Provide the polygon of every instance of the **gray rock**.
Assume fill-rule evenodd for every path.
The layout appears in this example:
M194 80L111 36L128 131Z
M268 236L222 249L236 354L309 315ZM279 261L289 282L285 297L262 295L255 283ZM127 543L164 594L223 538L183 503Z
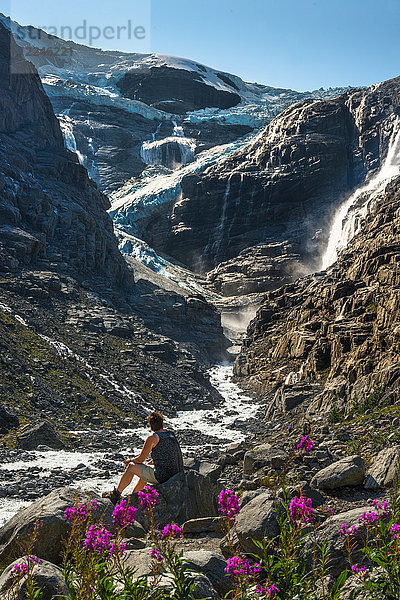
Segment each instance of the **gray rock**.
M46 421L42 421L32 426L26 426L18 435L18 447L27 450L34 450L41 446L46 446L53 449L62 449L66 446L50 422Z
M319 489L334 489L347 486L354 486L361 485L364 479L365 473L365 464L363 459L359 455L348 456L319 471L313 478L310 485Z
M371 506L365 506L340 513L328 519L318 528L317 535L317 544L327 542L330 555L329 566L329 570L332 575L336 576L346 567L348 555L344 537L340 535L339 531L343 523L347 523L347 527L351 528L353 525L357 530L357 534L354 540L359 542L365 531L365 526L359 524L359 520L364 512L371 512ZM359 562L364 555L361 551L361 545L356 542L352 556L353 563ZM312 536L307 539L306 545L306 549L311 551L314 542Z
M81 502L88 500L88 495L70 488L59 488L25 508L21 509L17 514L0 529L0 561L3 562L13 557L19 552L21 545L27 544L31 539L36 520L41 521L36 541L31 551L40 558L55 563L60 562L62 551L62 540L68 536L71 527L64 517L65 509L76 504L76 493L81 498ZM103 516L103 522L111 527L113 507L111 503L103 501L94 494L90 495L98 500L98 507L94 514L99 520Z
M55 600L67 594L68 592L62 572L58 567L51 563L41 559L40 563L34 563L31 570L33 582L41 591L41 600ZM15 564L27 563L28 558L25 556L15 561L4 570L0 577L0 594L2 598L7 598L15 581L15 577L11 574ZM27 596L26 575L20 579L20 587L16 596L12 595L15 600L25 600ZM33 559L37 558L32 556Z
M244 474L250 474L262 467L269 466L272 468L280 468L284 465L288 458L288 454L284 450L274 447L267 443L266 443L252 450L248 451L244 456L243 469Z
M194 598L200 600L219 600L220 597L218 593L217 593L208 577L198 574L194 579L194 583L195 589L193 593Z
M387 448L383 450L374 458L371 466L367 474L365 484L365 488L370 489L377 489L383 487L390 486L393 482L400 465L400 446L396 446L391 448Z
M203 574L206 575L218 593L224 596L226 594L232 589L232 584L225 571L227 564L226 560L221 556L210 551L205 550L185 551L184 558L190 568Z
M155 508L154 515L155 523L160 526L172 521L181 524L190 520L205 517L218 516L217 499L221 487L214 479L214 475L204 476L198 472L190 469L187 473L179 473L166 482L156 486L159 496L159 502ZM138 507L138 511L136 517L139 522L146 527L147 521L144 513L141 507L137 494L130 496L131 505Z
M0 404L0 434L5 434L9 432L13 428L18 427L19 423L18 417L14 415L9 412Z
M252 540L261 541L264 537L268 538L272 538L279 534L279 529L275 513L275 507L273 498L273 494L268 490L258 495L244 506L241 510L236 520L236 533L239 541L245 552L254 552L256 548Z
M193 533L203 533L219 531L221 526L221 517L204 517L206 518L192 519L187 521L183 524L182 529L184 534Z

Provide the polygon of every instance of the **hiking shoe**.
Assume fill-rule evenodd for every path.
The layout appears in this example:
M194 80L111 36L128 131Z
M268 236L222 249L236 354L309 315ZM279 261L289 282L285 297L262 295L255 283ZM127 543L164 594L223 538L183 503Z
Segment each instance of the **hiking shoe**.
M102 494L102 497L105 498L109 499L112 503L112 504L116 505L121 499L121 494L115 487L114 490L111 492L106 492Z

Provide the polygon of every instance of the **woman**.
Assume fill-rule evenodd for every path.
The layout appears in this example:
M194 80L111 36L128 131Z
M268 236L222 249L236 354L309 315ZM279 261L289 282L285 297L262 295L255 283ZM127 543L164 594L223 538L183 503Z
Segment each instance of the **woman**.
M133 491L135 493L143 489L147 483L155 485L163 483L176 474L183 471L183 461L181 449L178 441L174 433L164 428L164 418L160 412L156 411L148 415L148 422L153 433L145 440L141 453L136 458L128 459L123 462L128 466L121 478L119 485L111 493L106 496L115 504L120 501L122 493L132 481L135 474L139 479ZM144 464L150 453L152 458L149 464Z

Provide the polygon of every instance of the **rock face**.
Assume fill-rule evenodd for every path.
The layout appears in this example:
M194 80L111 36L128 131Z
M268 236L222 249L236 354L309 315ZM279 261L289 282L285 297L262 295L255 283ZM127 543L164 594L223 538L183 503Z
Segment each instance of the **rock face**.
M335 406L344 413L357 403L364 410L382 400L390 404L398 401L399 370L398 321L399 306L397 290L399 283L399 247L398 243L400 180L396 179L389 183L377 202L370 207L360 232L328 271L304 278L267 294L254 320L250 325L241 353L235 363L235 374L243 384L255 390L271 393L273 399L278 388L282 394L305 384L312 386L302 399L310 414L321 411L328 412ZM274 402L270 411L279 411L278 402Z
M229 80L230 91L216 88L203 81L200 73L164 66L128 71L117 83L119 89L124 96L141 101L151 106L176 114L180 114L209 107L213 107L225 109L235 106L241 101L241 97L236 93L237 87L233 82Z
M331 100L308 100L290 107L270 123L262 134L248 146L208 169L202 174L187 175L181 182L182 195L173 206L166 207L166 215L161 214L147 226L145 240L153 247L174 257L195 270L208 271L223 261L235 259L244 249L267 243L286 243L300 255L302 264L310 270L316 266L315 261L325 240L326 230L332 211L346 194L363 180L367 173L377 168L386 152L393 124L389 117L396 114L399 103L399 80L393 80L365 90L352 91ZM276 279L276 286L296 275L296 259L291 272L290 263L284 256L280 259L270 262L269 270ZM255 261L262 269L266 258L254 251ZM245 257L240 256L236 270L240 274ZM264 290L272 289L271 279L261 285ZM228 276L233 275L233 263L228 265Z
M43 445L55 449L63 449L65 445L53 426L47 421L43 421L31 426L26 426L23 430L18 433L18 447L27 450L35 450L38 446Z
M31 570L32 578L34 585L41 590L40 600L54 600L68 594L68 590L61 569L47 561L41 559L39 563L35 563L36 557L32 556L30 558L34 561ZM25 556L20 558L7 567L0 576L0 593L5 595L1 597L8 598L9 593L15 582L15 577L12 573L14 566L20 564L26 564L29 558ZM20 579L18 592L16 596L12 595L15 600L24 600L27 596L26 576Z
M53 261L66 264L78 271L94 271L108 273L110 280L119 281L128 276L124 262L118 251L110 220L106 212L108 200L89 179L85 170L79 163L76 156L65 149L61 131L49 100L44 92L40 79L33 65L24 59L21 48L16 45L9 31L0 22L0 106L1 110L0 127L0 164L2 175L0 182L0 271L12 271L27 265L33 265L39 260L49 265Z
M396 446L391 448L387 448L381 451L374 459L369 470L368 470L364 488L371 489L376 489L386 487L391 485L395 479L400 463L400 447Z
M311 484L313 486L323 490L330 490L340 488L340 487L361 485L365 476L365 467L364 460L359 456L354 456L346 457L319 471L312 479Z

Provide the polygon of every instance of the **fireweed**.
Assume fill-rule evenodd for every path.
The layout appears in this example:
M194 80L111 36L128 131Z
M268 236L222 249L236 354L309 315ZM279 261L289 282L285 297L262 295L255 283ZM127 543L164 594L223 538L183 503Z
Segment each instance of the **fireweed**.
M15 564L11 572L12 583L3 600L18 600L21 596L22 586L24 589L22 593L25 600L41 600L42 596L41 590L37 586L33 577L33 572L35 565L40 564L41 560L34 555L34 550L42 524L41 519L36 519L32 534L27 544L22 545L22 549L25 557Z
M232 490L223 490L219 497L219 509L231 552L225 571L232 588L225 598L232 600L340 600L347 578L351 576L357 592L367 592L367 597L376 600L400 600L400 505L399 486L397 480L392 490L390 503L377 501L372 502L371 510L365 511L356 523L343 522L337 525L337 537L347 550L347 565L335 580L330 574L331 550L319 531L322 522L332 519L333 510L314 508L311 500L300 493L293 497L285 487L276 489L274 495L274 513L270 519L276 520L279 534L271 540L253 541L257 552L250 556L241 551L235 534L236 520L240 510L238 499ZM176 546L182 534L181 528L175 523L168 523L159 531L155 526L154 512L158 503L158 491L148 486L139 496L141 507L147 516L152 544L149 553L151 560L151 577L140 577L135 580L134 571L126 566L123 536L126 528L133 524L136 517L136 509L123 500L115 507L112 517L113 529L109 530L104 523L105 514L101 515L95 501L80 505L77 497L75 507L68 508L65 516L70 528L70 534L65 544L64 559L64 572L69 594L64 600L193 600L195 575L185 564L182 552L178 553ZM13 568L12 575L15 582L30 581L27 600L40 600L40 591L34 588L31 573L36 561L32 551L39 525L25 559ZM13 585L13 595L7 596L7 600L17 600L19 588ZM169 581L168 589L161 585L161 579Z

